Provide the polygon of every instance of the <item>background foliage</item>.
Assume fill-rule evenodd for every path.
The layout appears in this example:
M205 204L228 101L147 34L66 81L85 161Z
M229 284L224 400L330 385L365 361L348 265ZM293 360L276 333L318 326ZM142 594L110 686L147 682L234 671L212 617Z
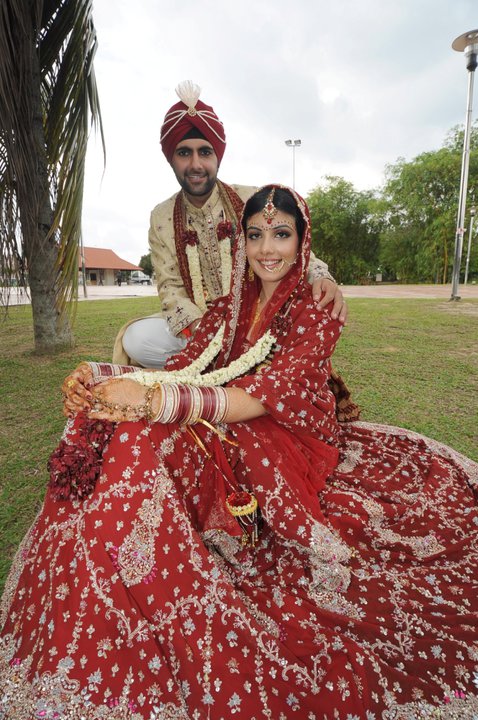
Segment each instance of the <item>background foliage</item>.
M457 127L451 130L440 149L423 153L410 161L401 158L386 167L384 187L371 191L357 191L352 184L339 177L328 177L310 193L308 199L313 225L313 248L315 253L327 262L335 278L343 284L361 284L373 282L378 272L388 281L445 283L450 281L453 263L463 142L463 128ZM478 202L478 120L471 129L467 210ZM478 245L475 232L470 259L469 280L478 280ZM468 238L466 234L463 253L462 276L464 271Z

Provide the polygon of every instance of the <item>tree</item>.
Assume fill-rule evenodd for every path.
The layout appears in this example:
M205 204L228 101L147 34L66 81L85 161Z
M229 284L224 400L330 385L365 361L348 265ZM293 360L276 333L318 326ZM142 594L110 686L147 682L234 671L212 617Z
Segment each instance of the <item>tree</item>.
M354 284L368 281L374 277L378 267L380 224L379 202L372 191L361 192L356 190L351 183L339 177L326 176L325 184L317 186L307 198L311 214L312 226L312 244L314 252L327 262L331 273L339 282Z
M141 267L145 274L149 275L151 278L153 274L153 267L151 257L151 253L147 254L142 256L139 262L139 267Z
M462 157L463 131L455 127L448 135L443 147L439 150L423 153L407 163L403 158L386 168L386 182L383 193L385 205L385 220L381 243L380 263L404 281L448 282L451 273L457 216L459 184ZM468 206L478 199L478 127L476 122L472 128L468 191Z
M100 128L104 150L104 141L93 64L97 41L92 18L92 0L2 0L0 8L0 277L5 281L14 278L22 282L27 278L31 293L35 347L38 353L49 353L72 343L70 311L74 305L78 279L78 251L80 239L85 157L90 123Z

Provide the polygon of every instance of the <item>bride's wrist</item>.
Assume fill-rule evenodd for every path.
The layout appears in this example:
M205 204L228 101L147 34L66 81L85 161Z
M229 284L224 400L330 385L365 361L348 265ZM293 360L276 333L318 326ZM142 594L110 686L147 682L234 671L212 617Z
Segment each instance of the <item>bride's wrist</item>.
M149 388L146 393L144 402L145 414L146 419L150 422L156 422L162 410L163 393L162 388L160 383L156 383Z

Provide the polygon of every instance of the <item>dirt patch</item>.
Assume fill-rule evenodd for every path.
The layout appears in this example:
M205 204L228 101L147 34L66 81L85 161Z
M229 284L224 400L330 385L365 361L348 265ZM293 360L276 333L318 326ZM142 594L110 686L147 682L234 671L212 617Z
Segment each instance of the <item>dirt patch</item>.
M470 357L478 357L478 342L473 345L464 349L460 349L450 350L450 354L451 354L457 357L469 358Z
M478 316L478 303L473 303L462 301L452 302L448 301L448 302L439 304L438 309L449 314L458 315L467 315Z

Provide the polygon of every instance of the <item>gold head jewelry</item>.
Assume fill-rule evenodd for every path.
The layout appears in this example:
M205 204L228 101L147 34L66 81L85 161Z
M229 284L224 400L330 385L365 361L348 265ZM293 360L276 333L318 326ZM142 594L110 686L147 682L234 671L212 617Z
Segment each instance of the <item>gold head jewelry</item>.
M282 220L274 224L262 225L251 225L246 228L247 232L251 230L258 230L263 231L274 230L280 228L287 227L294 231L296 228L294 225L286 220ZM279 211L275 208L276 212ZM272 223L269 220L268 223Z
M273 201L275 192L275 188L272 188L267 198L266 203L263 209L262 213L266 221L270 225L273 219L279 210L274 206Z

